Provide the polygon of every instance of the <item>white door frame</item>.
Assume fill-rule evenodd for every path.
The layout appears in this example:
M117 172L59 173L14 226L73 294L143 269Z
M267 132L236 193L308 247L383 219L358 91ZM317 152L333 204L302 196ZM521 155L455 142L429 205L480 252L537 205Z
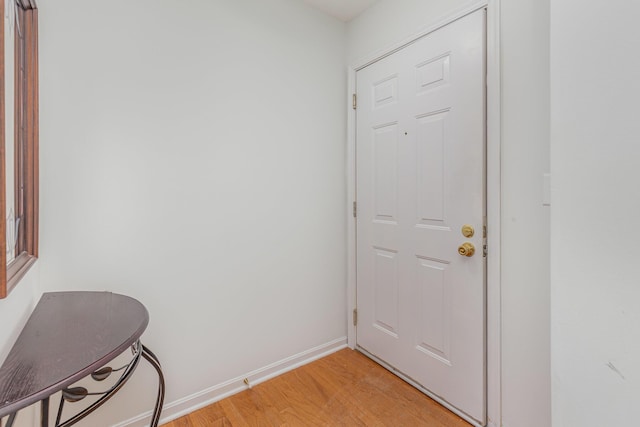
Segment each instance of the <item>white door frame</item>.
M356 329L353 322L353 310L356 306L356 223L353 214L353 203L356 199L356 170L355 166L356 128L356 113L352 106L352 96L355 92L356 72L361 69L395 52L416 40L464 16L483 8L487 8L487 102L486 112L487 116L487 140L486 155L487 169L486 184L488 237L487 278L487 317L486 321L487 369L487 427L501 427L501 265L500 261L501 223L501 76L500 43L500 0L478 0L439 19L421 31L351 65L348 71L348 118L347 122L348 136L347 147L348 265L347 302L348 334L348 346L353 349L356 345Z

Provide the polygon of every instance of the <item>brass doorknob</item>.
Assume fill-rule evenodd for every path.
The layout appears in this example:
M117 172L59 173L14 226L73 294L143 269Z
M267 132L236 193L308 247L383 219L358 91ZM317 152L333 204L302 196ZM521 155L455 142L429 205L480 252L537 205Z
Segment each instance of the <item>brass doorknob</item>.
M469 238L473 237L475 232L474 228L470 225L469 224L465 224L462 228L461 231L462 235L467 238Z
M464 242L458 249L458 253L462 256L471 257L473 256L475 252L475 248L473 244L469 242Z

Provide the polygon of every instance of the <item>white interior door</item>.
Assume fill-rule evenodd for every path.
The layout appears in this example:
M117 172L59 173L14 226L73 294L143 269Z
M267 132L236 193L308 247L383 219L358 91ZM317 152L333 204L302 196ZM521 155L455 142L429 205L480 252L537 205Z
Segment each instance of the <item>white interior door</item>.
M435 31L397 52L357 72L357 111L356 160L357 178L357 346L393 367L481 425L485 422L485 269L483 230L485 210L485 15L482 9ZM475 247L473 256L460 255L459 248L466 243ZM473 236L465 237L462 230L466 224L474 229Z

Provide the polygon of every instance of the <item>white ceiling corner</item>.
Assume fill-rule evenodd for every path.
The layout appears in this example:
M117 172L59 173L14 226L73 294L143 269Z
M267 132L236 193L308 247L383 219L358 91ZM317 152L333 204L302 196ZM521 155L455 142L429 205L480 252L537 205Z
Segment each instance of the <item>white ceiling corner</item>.
M302 0L307 4L324 12L342 21L347 22L351 20L360 14L365 10L378 1L379 0Z

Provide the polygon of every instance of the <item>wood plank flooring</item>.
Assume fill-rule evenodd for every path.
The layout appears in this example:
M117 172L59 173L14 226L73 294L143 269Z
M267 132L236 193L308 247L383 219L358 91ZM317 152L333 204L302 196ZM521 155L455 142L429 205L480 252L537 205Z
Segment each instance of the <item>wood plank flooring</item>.
M345 349L277 377L169 423L164 427L247 426L418 426L441 427L470 427L466 422L358 352Z

